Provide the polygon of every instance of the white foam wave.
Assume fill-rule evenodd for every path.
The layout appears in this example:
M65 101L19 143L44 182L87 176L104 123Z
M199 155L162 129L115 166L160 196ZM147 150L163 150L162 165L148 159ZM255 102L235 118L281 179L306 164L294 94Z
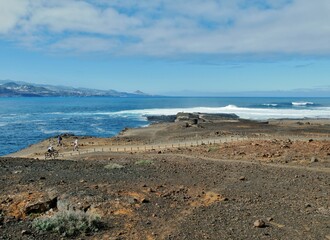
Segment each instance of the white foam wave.
M103 133L107 131L105 130L104 129L99 127L95 127L96 132Z
M295 106L301 106L314 105L314 103L312 102L292 102L292 105Z
M2 119L11 119L22 118L26 118L32 115L30 114L1 114L0 117Z
M50 112L45 114L58 115L64 115L67 113L61 112Z
M266 103L261 105L265 106L269 106L274 107L278 106L278 104L268 103L267 105Z
M102 133L107 131L100 127L102 124L98 123L94 123L96 124L91 124L91 128L92 126L95 130L97 132Z
M3 127L8 125L8 123L0 122L0 127Z
M58 134L71 133L77 135L82 135L87 134L83 131L73 130L50 130L40 129L41 132L45 134Z
M310 109L280 109L258 108L246 108L238 107L234 105L229 105L224 107L205 107L183 108L152 109L130 110L117 112L114 114L123 115L138 115L142 116L155 115L174 115L180 112L187 112L194 113L192 112L211 113L220 113L235 114L242 118L247 119L264 120L268 119L293 118L330 118L330 108L322 107Z

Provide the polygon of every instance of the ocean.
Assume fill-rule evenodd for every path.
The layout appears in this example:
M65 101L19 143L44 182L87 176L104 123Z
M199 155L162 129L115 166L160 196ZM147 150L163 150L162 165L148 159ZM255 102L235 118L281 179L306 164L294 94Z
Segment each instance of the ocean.
M15 152L39 141L60 134L69 133L77 135L84 135L102 137L110 137L116 135L125 127L141 127L149 125L146 115L173 115L179 112L228 113L234 113L242 118L260 120L284 118L330 118L330 98L252 98L234 98L214 97L202 98L174 97L170 98L162 97L138 98L83 97L55 97L27 98L0 98L0 156Z

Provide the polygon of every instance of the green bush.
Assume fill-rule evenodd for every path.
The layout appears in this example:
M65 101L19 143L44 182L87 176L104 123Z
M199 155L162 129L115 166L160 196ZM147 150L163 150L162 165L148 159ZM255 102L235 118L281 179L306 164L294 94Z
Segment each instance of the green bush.
M111 163L107 165L103 168L110 169L110 170L113 169L119 169L124 168L124 166L116 163Z
M139 160L134 163L137 165L149 165L153 163L153 161L151 160Z
M31 225L37 230L45 232L49 231L58 233L64 236L75 236L84 233L88 233L98 231L101 225L101 222L99 217L80 211L62 211L54 214L53 216L49 217L36 218Z

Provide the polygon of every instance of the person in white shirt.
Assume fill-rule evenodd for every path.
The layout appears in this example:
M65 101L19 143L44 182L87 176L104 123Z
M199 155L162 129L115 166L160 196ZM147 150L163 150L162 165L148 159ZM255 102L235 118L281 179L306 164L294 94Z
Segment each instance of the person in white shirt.
M73 151L77 150L78 152L78 139L76 138L74 142L74 146Z

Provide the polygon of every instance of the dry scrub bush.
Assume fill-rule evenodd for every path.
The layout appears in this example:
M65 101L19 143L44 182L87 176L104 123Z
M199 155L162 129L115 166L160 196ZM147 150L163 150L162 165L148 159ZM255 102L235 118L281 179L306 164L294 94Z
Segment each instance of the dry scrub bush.
M116 163L111 163L107 165L103 168L105 168L110 170L115 169L119 169L124 168L124 166Z
M34 219L32 226L36 229L43 232L47 232L47 231L59 233L63 236L75 236L79 235L83 233L89 233L98 231L102 224L99 217L91 214L86 213L82 211L74 211L68 210L70 211L60 211L49 217L43 217Z
M151 160L139 160L134 163L137 165L148 165L153 164L153 161Z

